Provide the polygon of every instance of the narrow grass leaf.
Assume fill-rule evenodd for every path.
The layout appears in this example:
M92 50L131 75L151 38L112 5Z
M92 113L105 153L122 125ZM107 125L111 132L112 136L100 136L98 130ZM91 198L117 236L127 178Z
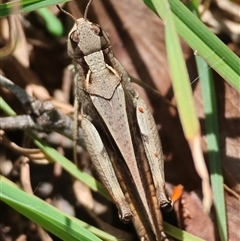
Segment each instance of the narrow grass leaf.
M41 16L45 23L46 28L51 35L58 37L62 36L64 31L63 28L61 21L53 14L52 13L48 8L41 8L37 10L37 13Z
M12 14L19 14L36 10L42 8L52 5L54 5L66 2L71 0L21 0L15 0L5 3L1 3L0 6L0 17L4 17L8 16Z
M157 12L162 18L165 24L165 28L166 46L170 69L170 75L171 73L173 87L178 109L179 114L184 133L187 140L191 149L192 154L196 170L202 180L203 202L204 208L208 213L212 205L211 186L210 188L209 178L201 147L200 142L200 128L198 120L195 111L194 104L190 82L180 44L174 22L174 17L171 11L171 9L167 0L163 0L159 1L155 0L151 0L154 7Z
M111 200L104 186L91 176L88 174L78 169L76 165L63 156L53 148L48 145L48 144L37 138L34 135L30 134L33 139L34 139L34 143L40 148L49 159L55 162L57 162L69 173L74 177L87 185L94 191L99 193L106 198L110 200Z
M8 115L9 116L15 116L16 114L11 108L0 95L0 109L2 109L4 113Z
M78 240L87 241L102 241L98 237L94 235L90 232L77 223L75 218L70 217L54 207L33 195L25 193L3 176L0 176L0 200L4 202L13 208L45 229L49 231L63 240L70 241L80 241Z
M153 0L152 2L157 12L162 15L165 23L165 34L167 53L174 92L176 99L179 113L183 129L187 140L192 139L199 131L199 124L196 115L193 103L192 92L183 54L181 48L177 33L175 27L170 7L168 1L164 0L158 1Z
M214 201L217 219L218 226L220 235L222 241L227 241L227 227L226 214L224 194L222 170L221 169L221 161L219 145L219 136L217 114L217 110L215 94L214 85L211 70L206 62L200 57L196 56L197 65L202 92L203 99L203 103L205 115L206 135L207 141L210 171L210 176L212 185Z
M33 133L29 132L27 133L33 138L35 143L44 153L49 159L55 162L57 162L69 173L74 177L89 186L93 191L98 192L103 196L108 199L111 200L106 190L101 183L100 183L94 178L85 172L84 172L80 170L69 160L63 156L53 148L41 140L37 139L37 138ZM7 114L11 116L15 116L16 114L6 102L0 97L0 108Z
M186 241L206 241L206 240L199 238L191 234L181 230L169 224L164 222L163 224L164 230L165 232L170 234L171 232L171 236L179 240Z
M202 91L204 112L205 114L206 136L207 141L208 153L210 165L210 176L212 185L213 195L218 226L221 240L226 241L228 240L227 228L226 211L224 195L223 180L221 165L221 159L219 145L219 133L218 126L216 98L215 93L214 83L212 75L212 71L208 64L199 56L195 55L197 66L198 74ZM198 8L198 1L195 0L188 5L189 9L197 16L199 17Z
M239 67L240 59L219 39L195 16L187 9L181 1L177 0L170 0L169 3L172 11L175 24L177 30L179 34L194 51L205 60L209 64L211 68L215 69L223 78L239 92L240 92L240 69ZM153 5L154 0L143 0L150 8L162 18L164 19L164 12L157 12L155 7L157 6ZM161 1L157 1L159 6Z

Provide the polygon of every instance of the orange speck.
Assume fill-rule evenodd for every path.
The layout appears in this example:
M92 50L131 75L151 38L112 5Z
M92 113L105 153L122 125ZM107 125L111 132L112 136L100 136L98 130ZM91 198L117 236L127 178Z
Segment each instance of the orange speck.
M138 110L142 113L144 113L144 111L143 107L138 107Z
M179 200L183 193L183 189L184 189L182 185L177 185L174 189L172 194L171 197L172 201L175 202L178 200Z

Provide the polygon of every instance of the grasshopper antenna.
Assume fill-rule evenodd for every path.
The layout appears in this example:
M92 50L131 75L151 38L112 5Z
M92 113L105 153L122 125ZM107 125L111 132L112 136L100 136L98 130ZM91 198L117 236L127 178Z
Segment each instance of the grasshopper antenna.
M73 15L66 11L57 4L58 5L56 5L59 10L65 14L69 16L76 22L77 22L77 20Z
M89 1L86 7L84 14L84 19L88 19L87 18L88 11L90 6L93 1L94 0L89 0Z

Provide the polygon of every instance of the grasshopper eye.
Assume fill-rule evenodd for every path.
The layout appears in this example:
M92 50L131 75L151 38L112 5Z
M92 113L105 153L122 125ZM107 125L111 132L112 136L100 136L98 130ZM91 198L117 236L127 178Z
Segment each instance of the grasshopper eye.
M73 42L74 42L78 43L79 41L79 32L76 30L75 30L71 33L70 38Z
M102 36L102 30L100 26L96 24L92 24L91 27L91 28L96 35L101 36Z

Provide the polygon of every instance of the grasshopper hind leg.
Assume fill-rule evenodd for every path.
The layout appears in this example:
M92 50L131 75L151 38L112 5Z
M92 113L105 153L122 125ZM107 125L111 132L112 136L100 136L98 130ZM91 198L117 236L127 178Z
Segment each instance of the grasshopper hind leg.
M162 209L171 211L172 207L172 203L165 190L164 166L163 159L162 149L161 144L155 122L151 113L144 101L140 97L136 101L136 105L137 119L143 142L145 151L148 158L149 164L151 171L155 188L156 188L156 194L158 201L158 203Z
M86 146L92 161L103 183L112 197L119 210L119 215L120 219L124 222L129 222L132 218L132 213L130 207L126 200L123 192L120 186L113 167L109 156L106 150L99 134L96 128L86 116L83 116L82 123L82 127Z

